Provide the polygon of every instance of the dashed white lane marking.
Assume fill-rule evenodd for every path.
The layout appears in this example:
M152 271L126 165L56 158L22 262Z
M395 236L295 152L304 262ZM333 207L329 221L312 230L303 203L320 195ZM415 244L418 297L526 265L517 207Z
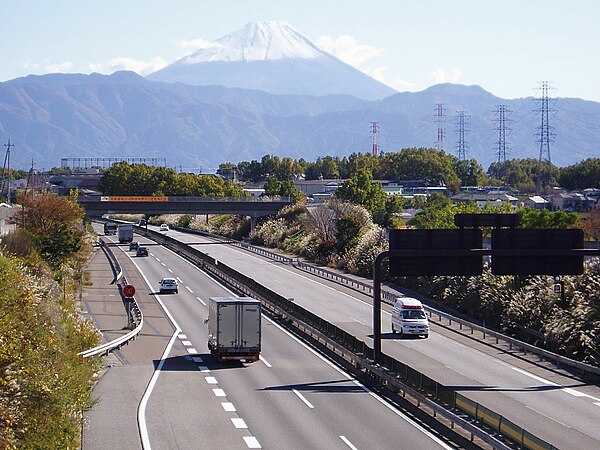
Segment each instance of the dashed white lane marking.
M350 448L354 450L358 450L357 449L345 436L339 436L342 441Z
M184 334L179 334L178 337L180 339L187 339L187 336Z
M212 389L215 396L220 397L226 397L226 395L223 389L217 388L213 388L215 389Z
M222 402L221 404L223 408L226 412L235 412L236 410L235 406L232 403L228 402Z
M196 349L192 347L187 348L185 349L187 350L189 354L196 354L198 353Z
M558 386L558 384L532 374L524 370L514 367L512 367L512 369L518 372L544 384L556 386Z
M294 389L291 390L310 408L313 409L314 407L305 397L296 390Z
M201 298L197 297L195 298L204 306L206 306L206 304Z
M587 397L587 394L577 391L571 388L564 388L563 390L568 393L574 396L579 397Z
M242 418L231 418L232 423L234 424L235 428L240 429L247 429L248 427L245 422Z
M248 436L243 438L248 448L256 449L260 449L262 448L260 444L256 438L252 436Z
M594 405L599 406L600 406L600 402L594 402Z
M193 292L191 288L187 286L184 287L189 291L189 292L193 294Z
M192 345L192 343L191 342L187 340L183 340L182 343L185 346L191 347Z
M205 377L206 382L209 384L218 384L218 382L216 378L211 376L207 376L209 377Z
M193 355L192 360L194 363L199 363L203 362L203 361L202 357L198 356L194 356Z
M365 323L353 317L348 316L349 318L350 319L354 321L363 325L367 325Z
M161 265L164 267L166 267L166 264L162 262L161 261Z
M211 371L207 368L209 367L203 366L198 366L199 371L205 373L209 372Z
M183 283L183 281L178 277L175 278L181 283Z
M161 261L158 257L154 258L159 262L161 262Z
M261 361L269 368L273 367L272 366L262 355L259 355L259 357L260 361Z
M171 273L173 273L173 270L171 269L166 269Z

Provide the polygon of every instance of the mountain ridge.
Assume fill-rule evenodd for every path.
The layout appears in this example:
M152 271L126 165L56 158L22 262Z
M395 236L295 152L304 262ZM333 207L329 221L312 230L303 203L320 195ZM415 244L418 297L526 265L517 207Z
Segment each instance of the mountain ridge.
M370 123L378 120L380 131L379 140L381 151L392 152L407 147L435 147L437 130L434 114L435 102L446 101L446 153L456 154L452 129L453 116L458 108L469 112L471 119L470 133L467 137L467 158L476 158L486 169L496 158L494 144L497 140L493 110L500 103L512 111L512 148L507 158L538 158L539 150L535 135L539 119L533 111L535 104L532 98L507 100L499 98L478 86L440 85L415 93L398 93L378 101L368 101L344 95L315 96L301 95L275 95L260 91L218 86L193 86L156 82L124 71L110 75L54 75L30 76L0 83L0 135L16 145L11 155L13 167L28 168L33 158L37 168L47 168L59 165L62 157L166 157L169 166L202 167L205 172L212 172L220 163L259 159L266 153L312 160L324 155L343 156L355 152L369 152L371 148ZM556 131L556 141L551 146L553 163L560 166L569 165L590 157L600 157L600 126L594 118L600 117L600 102L564 98L557 101L557 115L550 120Z

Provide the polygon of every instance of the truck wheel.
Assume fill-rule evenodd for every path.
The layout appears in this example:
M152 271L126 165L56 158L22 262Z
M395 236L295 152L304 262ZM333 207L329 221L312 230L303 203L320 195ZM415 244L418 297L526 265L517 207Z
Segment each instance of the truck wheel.
M425 335L424 333L424 338L428 338L429 334L427 332Z
M399 335L400 333L400 338L403 338L404 336L403 329L401 326L400 330Z
M391 329L392 329L392 333L394 333L395 335L396 331L394 325L395 324L392 324Z

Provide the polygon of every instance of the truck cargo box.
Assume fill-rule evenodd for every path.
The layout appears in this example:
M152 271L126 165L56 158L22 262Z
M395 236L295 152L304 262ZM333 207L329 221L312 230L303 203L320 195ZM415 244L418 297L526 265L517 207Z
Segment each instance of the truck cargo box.
M254 361L258 360L261 349L261 305L260 301L247 297L209 297L208 348L218 361L227 360L235 360Z

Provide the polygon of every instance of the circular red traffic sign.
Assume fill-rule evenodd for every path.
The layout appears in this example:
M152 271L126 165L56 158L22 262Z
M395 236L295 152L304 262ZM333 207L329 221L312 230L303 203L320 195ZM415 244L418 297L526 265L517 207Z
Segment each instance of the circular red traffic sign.
M135 287L132 285L127 285L123 287L123 293L125 297L129 298L133 298L135 295Z

